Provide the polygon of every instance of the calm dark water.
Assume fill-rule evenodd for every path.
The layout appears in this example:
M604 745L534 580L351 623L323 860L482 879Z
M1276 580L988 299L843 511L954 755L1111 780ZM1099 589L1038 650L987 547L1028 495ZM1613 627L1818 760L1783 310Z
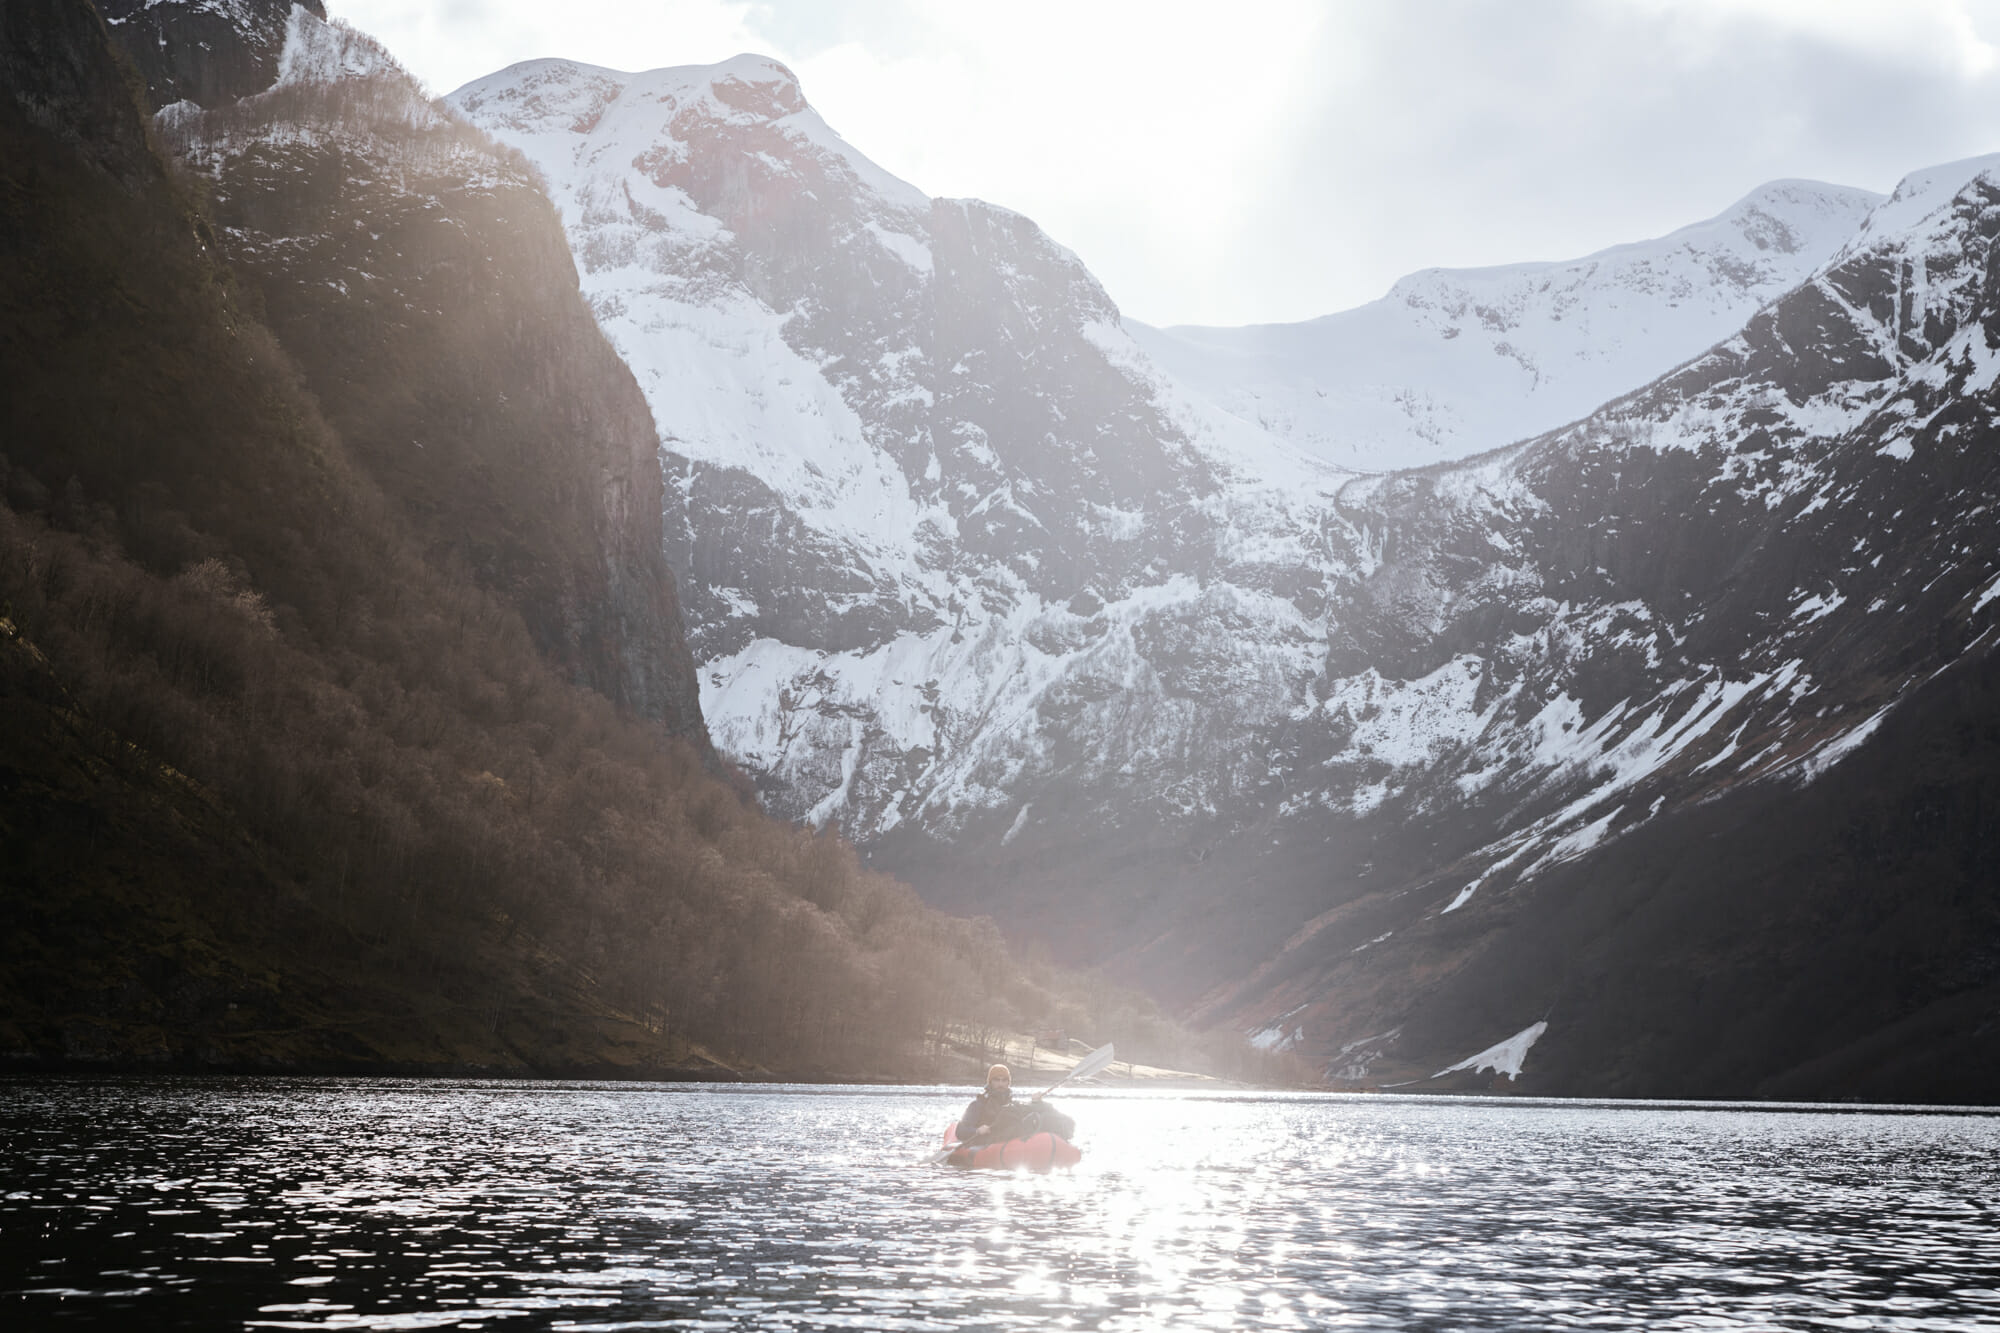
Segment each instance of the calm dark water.
M916 1165L970 1090L678 1087L445 1081L0 1081L0 1325L220 1328L1209 1329L1965 1329L2000 1326L2000 1116L1823 1110L1095 1092L1065 1098L1087 1156L1075 1172L1037 1179Z

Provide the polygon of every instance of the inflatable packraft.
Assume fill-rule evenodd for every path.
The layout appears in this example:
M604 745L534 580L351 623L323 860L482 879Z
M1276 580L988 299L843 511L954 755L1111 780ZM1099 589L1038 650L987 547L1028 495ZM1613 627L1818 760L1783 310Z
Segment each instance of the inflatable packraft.
M945 1160L946 1164L963 1169L1025 1169L1045 1174L1055 1166L1070 1167L1080 1161L1082 1152L1062 1137L1046 1131L1038 1132L1026 1137L976 1146L959 1144L955 1123L946 1128L941 1146L955 1149Z

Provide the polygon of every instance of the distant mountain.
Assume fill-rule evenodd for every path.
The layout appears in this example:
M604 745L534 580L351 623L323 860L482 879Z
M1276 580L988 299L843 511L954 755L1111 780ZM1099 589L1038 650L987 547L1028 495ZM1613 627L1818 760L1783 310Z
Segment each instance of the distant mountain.
M1882 196L1856 189L1794 179L1762 185L1719 215L1655 239L1617 246L1577 260L1470 269L1429 269L1403 278L1376 302L1302 323L1235 328L1126 326L1143 349L1176 381L1220 407L1343 468L1382 472L1452 461L1527 438L1582 417L1600 404L1640 386L1734 333L1759 308L1796 285L1842 245Z
M1340 719L1332 752L1302 755L1297 803L1382 828L1407 868L1351 867L1332 881L1322 911L1207 1005L1311 1051L1339 1078L1461 1085L1494 1077L1453 1063L1519 1036L1524 1087L1639 1095L1793 1095L1954 1100L2000 1093L2000 876L1989 852L2000 666L2000 450L1999 157L1916 172L1807 280L1700 359L1566 429L1482 462L1351 486L1340 505L1381 554L1336 607L1325 709Z
M1901 1023L1925 1033L1924 1087L1949 1099L1984 1084L1959 1074L1992 1029L1991 892L1977 867L1909 889L1912 923L1894 965L1845 973L1845 1007L1816 1009L1827 978L1857 958L1898 874L1842 851L1855 820L1891 830L1869 856L1913 852L1894 814L1929 801L1919 769L1882 757L1880 792L1854 776L1896 747L1983 720L1978 686L2000 568L1986 516L1987 272L1980 163L1913 176L1889 202L1856 191L1780 182L1709 223L1574 264L1418 277L1355 318L1388 351L1367 366L1398 366L1411 403L1428 387L1476 389L1433 424L1424 459L1463 454L1581 418L1580 424L1467 461L1361 479L1329 457L1369 466L1408 461L1414 418L1395 407L1382 433L1331 456L1307 431L1189 390L1125 333L1114 304L1074 258L1024 220L987 204L933 200L883 173L839 140L781 65L748 56L721 65L628 75L560 61L531 62L476 81L448 101L527 156L549 182L588 296L663 425L670 541L718 747L745 765L777 811L849 834L936 901L1308 1057L1331 1078L1513 1087L1754 1095L1775 1088L1826 1096L1890 1086L1880 1053ZM1750 858L1683 859L1698 890L1652 879L1632 857L1678 830L1754 841L1762 820L1788 831ZM1709 1020L1662 975L1712 977L1709 994L1784 1017L1709 1033L1706 1063L1685 1058L1689 1026ZM1951 856L1974 856L1979 819L1953 828ZM1990 770L1963 760L1950 802ZM1564 894L1599 884L1588 910L1559 910Z
M555 60L521 64L458 90L448 102L536 163L561 211L592 307L636 372L662 430L670 479L669 548L687 595L691 640L702 663L704 712L720 748L751 768L775 810L872 840L908 823L953 839L972 821L1000 836L1072 779L1093 788L1102 811L1204 799L1207 786L1240 782L1234 739L1288 711L1312 665L1310 622L1322 540L1302 512L1346 478L1262 434L1190 404L1154 372L1123 332L1116 307L1078 260L1023 217L977 201L931 200L863 159L814 114L784 66L749 55L722 64L629 75ZM1256 639L1270 662L1242 669L1236 655Z

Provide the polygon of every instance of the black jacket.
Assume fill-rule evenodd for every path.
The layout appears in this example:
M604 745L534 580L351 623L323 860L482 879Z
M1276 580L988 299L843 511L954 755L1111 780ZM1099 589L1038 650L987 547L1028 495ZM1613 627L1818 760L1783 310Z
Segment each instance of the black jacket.
M1005 1099L995 1098L983 1092L970 1102L957 1127L956 1133L961 1142L974 1142L979 1126L991 1126L991 1131L978 1142L998 1142L1031 1135L1040 1130L1046 1130L1066 1139L1075 1134L1074 1120L1045 1102L1012 1100L1011 1093Z
M985 1137L989 1140L997 1141L1014 1136L1008 1132L1021 1117L1025 1109L1023 1104L1012 1100L1011 1091L1003 1097L995 1097L982 1090L968 1105L957 1126L957 1136L961 1142L972 1142L980 1126L990 1126L993 1132Z

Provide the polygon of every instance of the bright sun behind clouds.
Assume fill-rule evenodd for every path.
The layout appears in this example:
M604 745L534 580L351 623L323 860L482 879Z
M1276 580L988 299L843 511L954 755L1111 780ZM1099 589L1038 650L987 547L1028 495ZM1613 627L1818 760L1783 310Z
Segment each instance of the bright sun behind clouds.
M1130 316L1153 323L1238 323L1307 318L1371 300L1412 269L1568 257L1666 231L1717 212L1764 180L1801 176L1884 190L1915 168L2000 148L2000 0L1515 0L1446 0L1390 5L1367 0L1248 0L1232 5L1154 0L769 0L564 0L450 0L424 8L372 0L330 0L330 12L378 36L439 94L518 60L558 55L626 70L717 61L748 49L786 61L826 120L862 152L932 195L973 195L1026 213L1085 259Z

